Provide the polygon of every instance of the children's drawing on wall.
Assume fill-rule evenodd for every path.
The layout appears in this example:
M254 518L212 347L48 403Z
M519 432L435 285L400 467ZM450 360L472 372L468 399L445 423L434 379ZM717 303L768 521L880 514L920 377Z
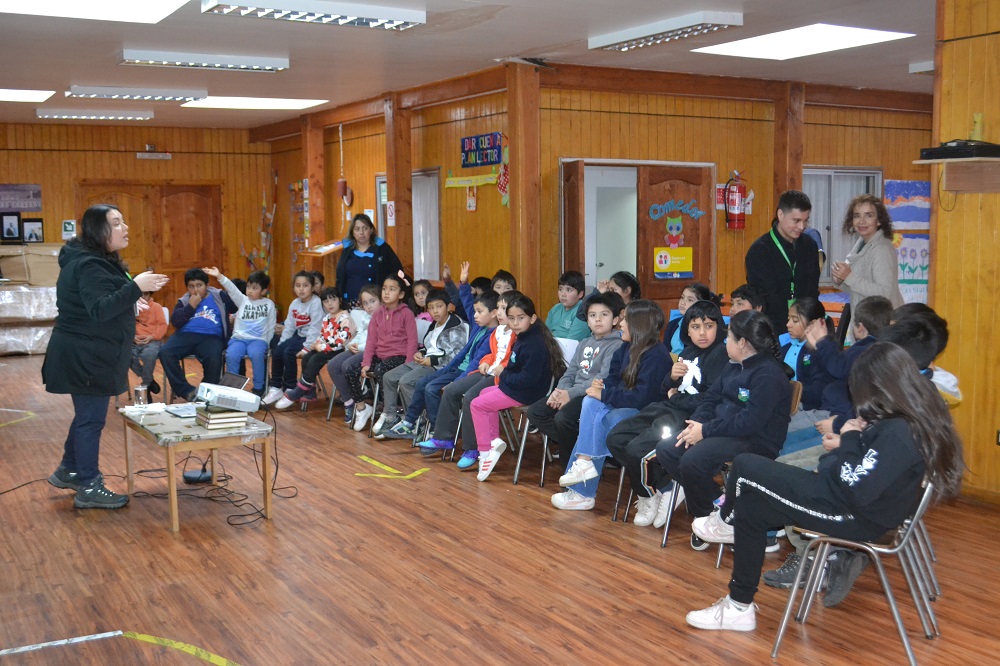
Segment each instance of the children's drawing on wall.
M914 302L927 303L927 297L930 263L929 233L896 233L894 240L898 252L899 280L899 285L905 302Z
M682 217L678 215L677 217L666 217L666 228L667 232L664 238L668 247L673 248L678 248L684 244L683 225Z
M930 201L931 187L930 181L890 180L886 180L884 186L884 202L892 220L894 229L898 231L905 230L927 230L930 226L930 217L931 205Z

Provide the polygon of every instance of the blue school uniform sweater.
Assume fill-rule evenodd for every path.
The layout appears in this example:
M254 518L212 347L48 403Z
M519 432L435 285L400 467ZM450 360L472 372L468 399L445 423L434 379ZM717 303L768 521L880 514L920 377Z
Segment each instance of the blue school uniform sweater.
M664 376L669 374L672 363L669 351L663 344L656 344L644 353L641 358L634 388L628 389L623 382L622 375L629 363L630 342L624 342L613 354L609 371L600 400L612 409L627 408L641 409L662 398L660 389Z
M801 400L802 408L806 410L820 409L822 396L825 388L833 382L833 378L827 371L823 362L823 357L805 344L799 352L794 369L795 373L795 379L803 384L803 390ZM792 342L781 347L781 355L784 359L791 346Z
M829 411L836 417L833 426L834 432L838 432L845 422L854 415L848 384L850 370L854 363L867 348L876 342L876 338L870 335L857 341L850 347L841 351L839 344L828 336L818 343L816 353L832 378L831 383L823 390L821 398L821 408Z
M538 323L534 323L524 332L517 335L508 364L500 375L498 385L503 393L523 405L533 403L548 394L552 379L550 356Z

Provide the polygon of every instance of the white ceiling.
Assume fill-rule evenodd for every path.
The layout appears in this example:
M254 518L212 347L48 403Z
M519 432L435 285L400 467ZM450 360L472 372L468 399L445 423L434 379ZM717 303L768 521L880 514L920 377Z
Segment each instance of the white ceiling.
M495 59L516 56L543 58L550 62L784 80L931 93L933 82L930 76L908 74L908 64L933 60L935 0L589 0L375 0L372 4L427 9L428 23L402 32L200 14L200 0L193 0L156 25L46 18L0 13L0 87L57 90L44 107L114 109L110 100L69 100L62 93L71 85L206 89L214 96L264 96L331 100L318 110L496 66ZM915 33L914 38L781 62L690 53L694 48L818 22ZM624 53L588 50L586 38L704 9L744 12L744 25L710 35ZM290 70L272 74L119 66L121 48L243 55L290 57ZM299 116L298 111L225 111L182 108L174 103L113 102L122 108L153 109L157 117L147 124L188 127L251 127ZM0 102L0 122L66 122L35 119L36 104Z

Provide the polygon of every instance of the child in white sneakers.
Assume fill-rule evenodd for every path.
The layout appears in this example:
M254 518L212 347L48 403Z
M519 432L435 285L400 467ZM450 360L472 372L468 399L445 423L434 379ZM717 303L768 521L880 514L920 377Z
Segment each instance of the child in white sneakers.
M347 346L344 353L335 356L327 364L327 371L333 383L344 402L345 411L344 420L349 427L354 422L354 402L351 387L346 375L347 370L356 365L360 365L367 344L368 330L372 314L377 310L380 304L380 290L377 285L369 284L360 289L358 301L362 307L352 309L350 313L354 326L354 336Z
M286 390L275 406L278 410L286 409L298 401L311 402L316 400L315 384L318 373L332 358L343 352L353 336L354 324L348 310L342 309L343 299L340 293L333 287L325 287L320 295L326 314L322 320L320 334L307 349L300 350L302 371L298 383L293 389Z
M293 291L296 298L289 307L278 344L272 351L270 386L263 400L265 405L275 404L283 396L283 390L295 388L297 379L297 362L298 352L305 346L306 342L316 340L324 314L320 298L314 292L314 277L309 271L299 271L293 278Z

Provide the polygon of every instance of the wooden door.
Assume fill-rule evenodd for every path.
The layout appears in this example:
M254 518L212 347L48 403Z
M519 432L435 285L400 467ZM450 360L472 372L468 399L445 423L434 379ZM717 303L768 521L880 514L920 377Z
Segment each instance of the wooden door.
M695 281L702 282L714 290L714 265L715 191L713 168L707 167L660 166L638 166L638 210L637 275L644 297L658 301L665 310L674 309L685 285Z
M158 202L159 194L156 186L112 184L110 185L81 185L78 191L78 215L82 216L83 211L92 205L107 204L115 206L120 210L128 228L129 246L120 253L127 264L130 272L134 275L153 268L155 254L150 252L149 238L152 230L158 226Z
M170 279L159 300L171 308L176 301L186 290L183 277L186 270L194 267L217 266L229 277L247 277L234 266L226 266L221 255L221 195L219 186L198 186L169 185L160 187L159 208L159 224L152 228L149 236L150 246L156 250L156 271L167 275ZM210 286L219 286L213 279Z
M576 270L587 276L585 261L585 196L584 183L585 163L581 160L562 162L563 239L563 271Z

